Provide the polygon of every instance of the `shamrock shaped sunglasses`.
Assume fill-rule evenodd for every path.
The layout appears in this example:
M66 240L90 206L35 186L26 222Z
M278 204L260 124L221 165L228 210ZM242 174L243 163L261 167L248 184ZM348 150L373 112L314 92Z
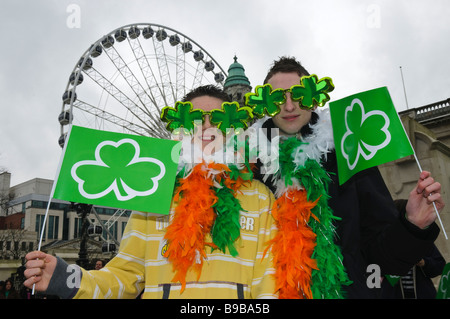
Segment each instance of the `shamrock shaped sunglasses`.
M198 122L204 123L206 115L209 115L209 119L211 123L217 126L222 132L226 134L228 128L240 129L244 130L248 128L248 124L254 116L250 107L240 107L237 102L223 102L220 109L215 109L210 111L206 111L199 109L193 109L193 106L191 102L176 102L175 107L165 107L162 109L161 116L162 121L167 123L166 128L170 131L183 128L187 131L192 132Z
M268 83L262 86L257 86L255 89L255 93L247 93L245 96L245 105L250 106L252 109L253 114L260 118L264 117L266 115L273 117L280 112L280 105L283 105L286 101L286 93L289 92L293 101L299 102L299 106L303 109L307 109L311 110L317 107L322 107L331 99L328 93L334 90L334 86L331 78L325 77L319 80L316 74L301 77L300 84L294 85L288 89L277 89L273 90L271 85Z
M241 107L237 102L226 102L222 103L221 108L209 111L204 111L200 109L193 109L192 102L176 102L175 107L171 107L167 106L162 109L161 116L161 120L167 123L166 128L171 132L178 129L184 128L185 131L192 132L197 122L205 123L205 115L209 115L211 123L215 125L226 135L228 129L233 128L236 130L243 129L247 129L249 123L255 115L260 119L266 115L273 117L280 112L280 106L286 102L286 93L289 92L293 101L298 101L301 108L306 109L313 109L316 107L323 107L330 99L328 93L334 90L334 86L331 79L327 77L320 79L314 74L313 75L301 77L299 85L294 85L288 89L277 89L273 90L270 84L255 87L255 93L247 93L245 96L245 106Z

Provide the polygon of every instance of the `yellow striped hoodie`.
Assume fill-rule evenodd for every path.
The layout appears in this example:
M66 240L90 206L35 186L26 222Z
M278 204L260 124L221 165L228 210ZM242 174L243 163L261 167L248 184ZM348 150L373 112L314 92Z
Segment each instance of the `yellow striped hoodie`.
M118 254L102 269L89 271L81 269L82 279L74 297L87 299L104 298L136 298L141 293L141 298L162 298L203 299L210 298L219 299L248 298L276 298L275 290L274 271L270 252L263 257L267 242L274 237L277 230L270 210L274 201L273 195L264 184L254 180L251 184L241 187L237 195L243 209L240 214L241 234L236 243L238 255L234 257L219 250L212 251L207 246L207 258L204 262L199 281L195 272L189 271L186 277L186 289L180 294L181 284L171 282L174 275L171 265L163 255L166 245L164 234L174 210L174 204L168 216L156 216L146 213L133 212L125 229Z

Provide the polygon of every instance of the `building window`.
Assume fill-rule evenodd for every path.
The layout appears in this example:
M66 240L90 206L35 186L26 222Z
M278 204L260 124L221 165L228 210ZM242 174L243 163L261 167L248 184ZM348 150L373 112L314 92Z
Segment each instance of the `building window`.
M40 236L44 222L44 220L45 216L41 214L37 214L36 216L35 231L37 232L38 236ZM46 234L45 228L44 231L43 238L45 238Z
M59 221L59 216L49 216L48 229L48 239L58 239Z
M51 202L49 208L53 210L63 210L69 207L70 205L71 204L59 203ZM45 201L32 200L31 205L32 208L39 208L46 209L48 205L48 203L49 202Z
M74 227L74 238L78 238L81 237L82 222L82 218L75 218Z

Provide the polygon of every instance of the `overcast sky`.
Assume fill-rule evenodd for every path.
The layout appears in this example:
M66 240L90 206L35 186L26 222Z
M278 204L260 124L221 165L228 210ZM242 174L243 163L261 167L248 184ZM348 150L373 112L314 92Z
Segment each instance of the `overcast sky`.
M359 92L387 85L398 112L407 109L400 70L402 66L409 108L414 108L450 98L450 25L447 20L450 15L450 0L329 0L325 1L281 0L236 0L218 1L196 0L130 0L126 1L106 0L81 1L77 0L0 0L1 52L0 70L0 167L12 173L12 186L37 177L54 179L62 150L56 142L61 132L57 118L61 110L61 97L72 69L82 54L98 39L121 26L136 23L160 24L177 30L190 37L207 50L226 71L236 55L245 69L252 86L260 85L273 59L283 55L296 56L311 73L332 78L336 87L331 99L338 99ZM79 9L78 25L70 24L73 12L71 4Z

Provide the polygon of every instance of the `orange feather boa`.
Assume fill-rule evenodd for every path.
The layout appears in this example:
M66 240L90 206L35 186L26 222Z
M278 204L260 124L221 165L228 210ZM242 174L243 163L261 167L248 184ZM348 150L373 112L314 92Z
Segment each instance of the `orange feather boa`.
M180 282L182 286L181 293L184 291L186 284L186 275L191 267L197 274L197 280L200 278L203 261L206 257L205 246L209 246L215 249L218 247L214 243L206 241L206 237L210 232L217 216L213 206L218 200L215 189L224 178L224 185L232 190L235 194L241 185L247 182L240 177L232 178L228 174L231 170L225 164L209 163L211 164L202 163L193 167L192 171L184 178L179 179L179 185L175 193L173 201L177 203L172 221L166 231L165 238L168 242L168 248L164 255L172 263L174 273L173 282Z
M266 251L270 248L272 249L274 265L276 269L275 275L276 281L276 289L279 293L279 299L312 299L311 282L312 269L317 269L317 261L311 258L313 252L316 245L316 235L307 224L311 216L317 220L317 218L310 210L316 206L317 202L308 202L307 195L305 190L291 189L278 198L275 203L272 212L274 218L275 218L278 229L277 235L269 242Z
M175 209L175 214L171 223L168 227L165 236L169 244L165 255L172 264L175 275L172 281L182 283L181 293L185 290L186 283L185 277L191 265L200 278L201 270L204 258L206 258L205 247L206 243L205 238L210 231L215 219L215 214L212 207L217 200L213 187L213 180L206 178L207 171L203 165L196 165L190 175L180 181L180 184L173 200L179 204Z

